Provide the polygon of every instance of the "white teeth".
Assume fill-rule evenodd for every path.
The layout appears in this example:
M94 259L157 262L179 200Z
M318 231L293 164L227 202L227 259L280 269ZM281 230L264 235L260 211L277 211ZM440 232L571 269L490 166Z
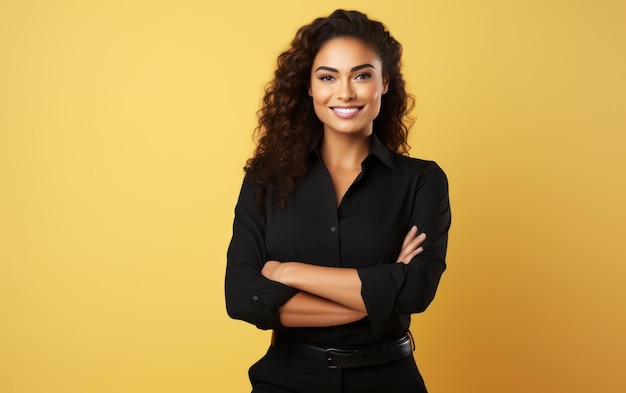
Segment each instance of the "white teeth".
M341 108L335 107L337 108L331 108L335 111L344 114L349 114L357 112L360 109L356 108Z

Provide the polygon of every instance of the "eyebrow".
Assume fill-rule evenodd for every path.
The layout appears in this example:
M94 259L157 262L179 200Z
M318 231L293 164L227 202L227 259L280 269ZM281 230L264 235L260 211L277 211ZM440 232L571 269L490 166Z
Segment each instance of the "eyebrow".
M376 69L373 65L369 64L364 64L357 66L353 67L350 71L355 72L365 68L371 68ZM339 70L331 67L324 66L320 66L314 71L316 72L322 70L337 73L339 72Z

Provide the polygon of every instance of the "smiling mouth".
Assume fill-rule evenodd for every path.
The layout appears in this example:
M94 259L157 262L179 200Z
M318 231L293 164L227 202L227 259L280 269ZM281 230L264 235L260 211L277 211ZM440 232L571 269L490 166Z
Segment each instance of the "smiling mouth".
M346 115L353 114L357 112L362 108L360 107L332 107L331 109L337 113Z

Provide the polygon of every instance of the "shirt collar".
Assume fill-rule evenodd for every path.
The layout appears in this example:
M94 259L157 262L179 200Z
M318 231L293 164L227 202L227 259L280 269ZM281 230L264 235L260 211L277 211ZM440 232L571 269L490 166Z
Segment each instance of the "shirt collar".
M370 159L371 155L377 158L383 163L391 169L395 169L395 167L392 156L392 152L382 143L375 133L373 133L370 138L370 147L368 156L365 158L364 162ZM321 153L319 149L321 140L323 134L321 134L316 138L311 146L309 153L315 152L317 156L321 158Z
M392 157L392 153L380 140L376 135L377 134L372 134L370 144L370 152L368 158L372 155L376 157L387 166L391 169L395 169L395 165L394 165Z

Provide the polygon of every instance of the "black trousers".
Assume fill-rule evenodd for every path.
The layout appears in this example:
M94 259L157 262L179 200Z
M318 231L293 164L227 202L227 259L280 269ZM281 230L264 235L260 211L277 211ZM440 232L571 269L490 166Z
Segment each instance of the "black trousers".
M253 389L251 393L427 393L423 380L411 355L390 363L373 366L343 369L330 369L308 359L295 354L291 354L271 346L266 354L248 370Z

